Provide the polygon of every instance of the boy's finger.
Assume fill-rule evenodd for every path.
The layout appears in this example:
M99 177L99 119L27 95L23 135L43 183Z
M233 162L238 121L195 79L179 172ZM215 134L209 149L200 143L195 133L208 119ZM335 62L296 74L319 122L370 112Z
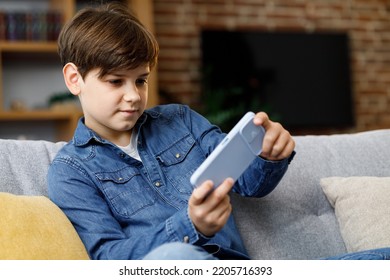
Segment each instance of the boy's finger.
M254 120L255 125L261 125L265 127L267 124L267 122L269 119L267 114L263 112L260 112L255 115Z
M229 193L232 188L234 184L234 180L232 178L228 178L224 180L223 183L214 190L213 195L218 197L222 199L224 197Z
M194 205L198 205L202 203L213 188L214 185L212 181L210 180L209 180L198 186L200 187L195 188L191 196L190 197L189 202Z

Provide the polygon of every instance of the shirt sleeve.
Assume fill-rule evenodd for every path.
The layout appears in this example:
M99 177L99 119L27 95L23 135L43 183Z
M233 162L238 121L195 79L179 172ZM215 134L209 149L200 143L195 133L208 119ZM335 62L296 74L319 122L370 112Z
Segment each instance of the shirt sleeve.
M292 160L295 155L295 150L288 158L278 161L272 161L266 160L260 157L257 157L244 173L237 181L234 187L233 191L243 196L254 197L263 197L267 195L273 191L277 186L283 177L287 170L289 164Z

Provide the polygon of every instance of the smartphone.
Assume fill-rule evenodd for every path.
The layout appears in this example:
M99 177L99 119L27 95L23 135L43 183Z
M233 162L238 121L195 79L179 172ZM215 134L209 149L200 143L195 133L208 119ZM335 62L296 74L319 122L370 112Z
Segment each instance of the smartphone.
M191 184L195 187L197 187L207 180L212 180L214 184L214 187L218 187L223 181L229 177L236 181L248 167L252 162L261 152L263 139L265 132L264 128L261 126L256 126L253 122L255 114L252 112L247 112L241 119L225 137L221 142L192 175L190 179Z

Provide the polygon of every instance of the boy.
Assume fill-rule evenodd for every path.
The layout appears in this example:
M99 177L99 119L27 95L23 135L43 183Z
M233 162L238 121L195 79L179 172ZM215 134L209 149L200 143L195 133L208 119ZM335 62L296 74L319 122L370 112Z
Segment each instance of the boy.
M194 190L190 184L189 177L224 137L223 133L204 118L187 107L179 105L165 105L146 110L148 78L150 71L156 64L158 53L158 45L155 39L125 7L117 4L110 4L95 8L87 8L79 12L63 29L59 38L59 52L63 66L64 81L71 93L79 97L84 116L79 122L72 140L58 153L48 172L49 196L60 207L73 223L91 258L100 259L249 259L234 222L229 197L230 190L245 196L265 196L273 190L284 174L293 156L295 144L291 136L280 124L270 121L265 113L257 113L254 121L256 125L262 125L266 131L262 153L235 184L228 178L212 192L213 184L209 181Z

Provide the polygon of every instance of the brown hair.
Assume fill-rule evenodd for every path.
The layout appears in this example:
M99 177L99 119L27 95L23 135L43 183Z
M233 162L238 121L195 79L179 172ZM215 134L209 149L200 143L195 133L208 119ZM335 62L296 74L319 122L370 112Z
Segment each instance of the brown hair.
M86 8L81 10L75 15L73 19L64 26L58 38L58 50L62 64L64 65L69 62L74 63L77 67L79 72L83 78L90 71L94 69L101 69L99 76L100 78L116 70L129 69L133 69L145 64L149 64L150 68L154 67L157 62L159 49L158 44L155 38L124 5L116 3L111 3L93 8Z

